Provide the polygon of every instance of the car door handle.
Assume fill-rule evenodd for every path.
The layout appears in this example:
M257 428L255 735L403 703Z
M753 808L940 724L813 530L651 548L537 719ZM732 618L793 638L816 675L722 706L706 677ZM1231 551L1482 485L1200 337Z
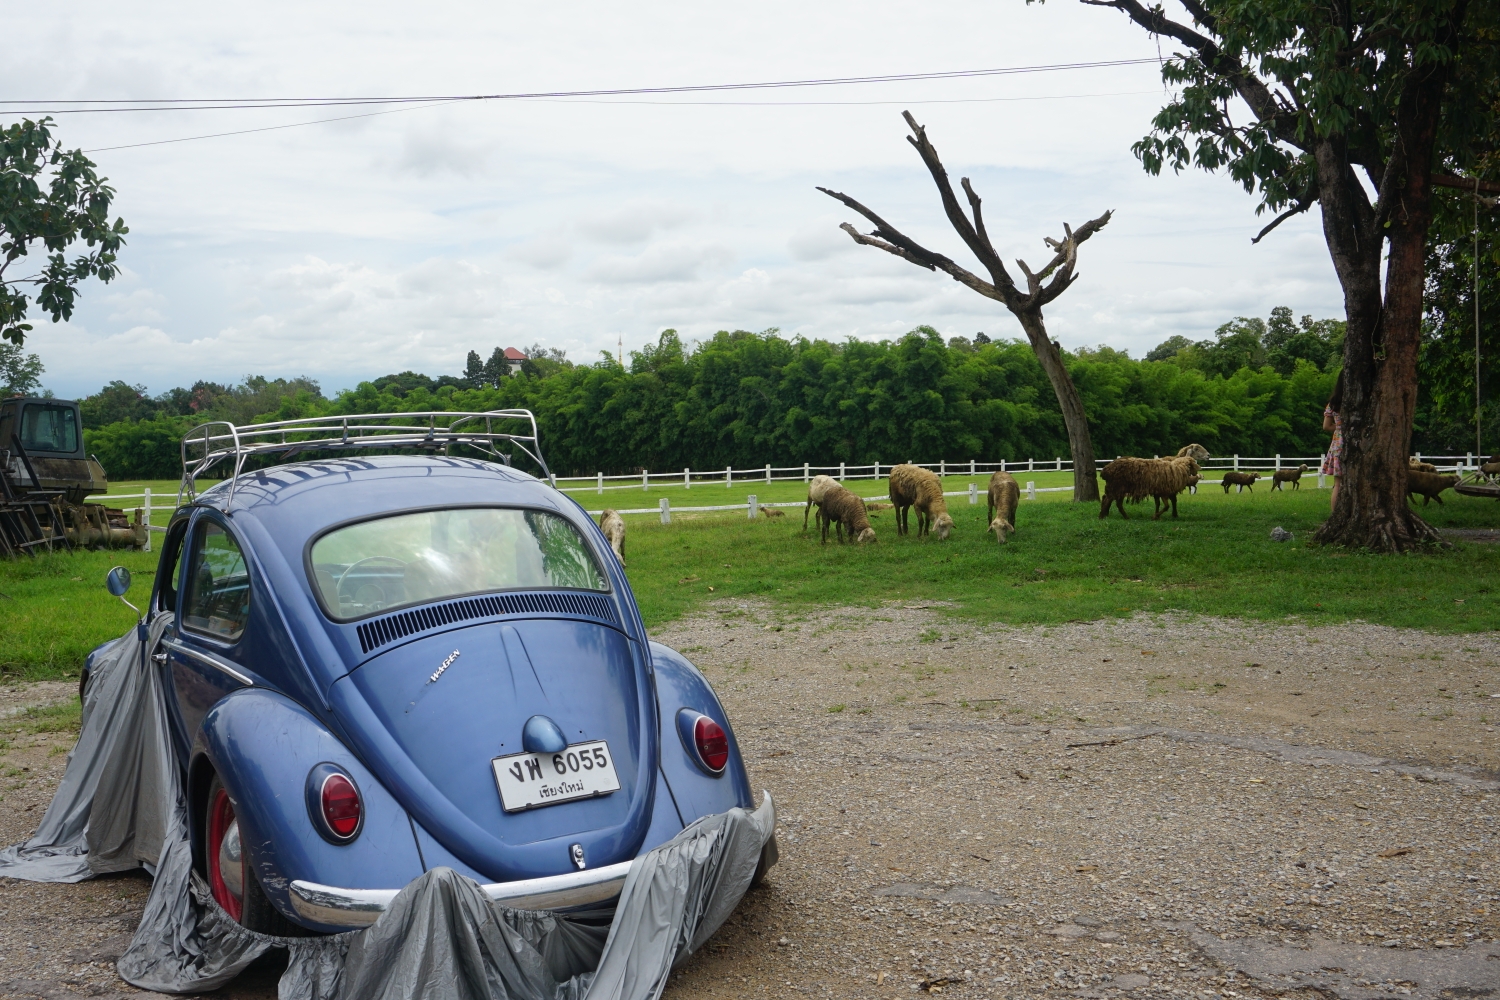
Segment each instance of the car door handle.
M167 660L167 654L165 650L152 654L151 659L158 664L165 664Z

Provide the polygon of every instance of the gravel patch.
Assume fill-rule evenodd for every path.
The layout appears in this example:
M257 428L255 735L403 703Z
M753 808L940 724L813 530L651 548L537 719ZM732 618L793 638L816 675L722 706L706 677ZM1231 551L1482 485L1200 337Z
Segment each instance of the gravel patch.
M1500 636L1443 637L1358 623L1317 627L1166 616L1021 629L949 619L937 605L833 609L809 614L736 600L670 626L657 636L697 661L724 699L756 788L770 789L780 805L782 861L701 952L674 974L667 997L903 997L940 992L963 997L1462 997L1500 990L1500 891L1495 864L1500 766L1491 721L1500 711ZM0 881L0 994L22 996L139 996L115 978L107 960L138 916L149 883L133 875L66 887ZM16 811L51 795L67 737L20 737L0 758L6 775L27 761L34 770L6 778L0 820L4 840L24 839L36 818ZM273 997L274 968L220 991L224 997Z

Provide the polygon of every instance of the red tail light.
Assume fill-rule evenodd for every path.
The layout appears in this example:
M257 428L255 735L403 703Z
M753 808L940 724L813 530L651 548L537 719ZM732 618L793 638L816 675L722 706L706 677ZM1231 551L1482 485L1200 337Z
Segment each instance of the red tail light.
M694 740L699 755L705 766L715 772L722 771L728 761L729 750L725 731L715 722L706 716L699 716L694 726Z
M350 838L359 830L362 812L362 804L357 790L351 781L342 774L332 773L323 781L321 791L321 809L329 829L340 838Z

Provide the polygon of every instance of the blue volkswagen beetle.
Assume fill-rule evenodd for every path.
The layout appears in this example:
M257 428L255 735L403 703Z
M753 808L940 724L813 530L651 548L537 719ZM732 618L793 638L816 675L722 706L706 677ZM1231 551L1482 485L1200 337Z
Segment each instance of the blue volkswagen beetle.
M148 613L175 615L150 659L160 671L192 816L196 865L223 909L249 929L276 934L336 931L371 924L400 889L428 869L444 865L479 882L491 898L523 909L606 909L618 895L633 858L669 840L698 817L754 804L742 758L724 710L702 674L679 653L649 640L621 565L587 512L548 481L513 468L511 456L525 453L547 474L532 421L530 435L495 432L496 420L531 420L524 410L481 414L410 414L198 428L184 441L185 496L167 528ZM231 465L229 479L193 497L192 479L221 461ZM760 875L776 859L773 840L762 855Z

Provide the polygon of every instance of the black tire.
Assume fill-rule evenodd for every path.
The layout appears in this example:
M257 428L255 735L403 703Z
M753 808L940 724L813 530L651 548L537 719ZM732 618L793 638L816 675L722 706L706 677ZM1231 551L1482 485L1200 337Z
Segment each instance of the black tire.
M285 937L307 936L310 932L287 919L268 900L252 867L247 861L242 861L241 877L242 883L239 923L247 929L270 936ZM202 876L212 884L210 873L210 853L218 848L211 835L214 829L213 816L216 800L226 790L216 774L210 783L205 801L202 827L204 843Z

